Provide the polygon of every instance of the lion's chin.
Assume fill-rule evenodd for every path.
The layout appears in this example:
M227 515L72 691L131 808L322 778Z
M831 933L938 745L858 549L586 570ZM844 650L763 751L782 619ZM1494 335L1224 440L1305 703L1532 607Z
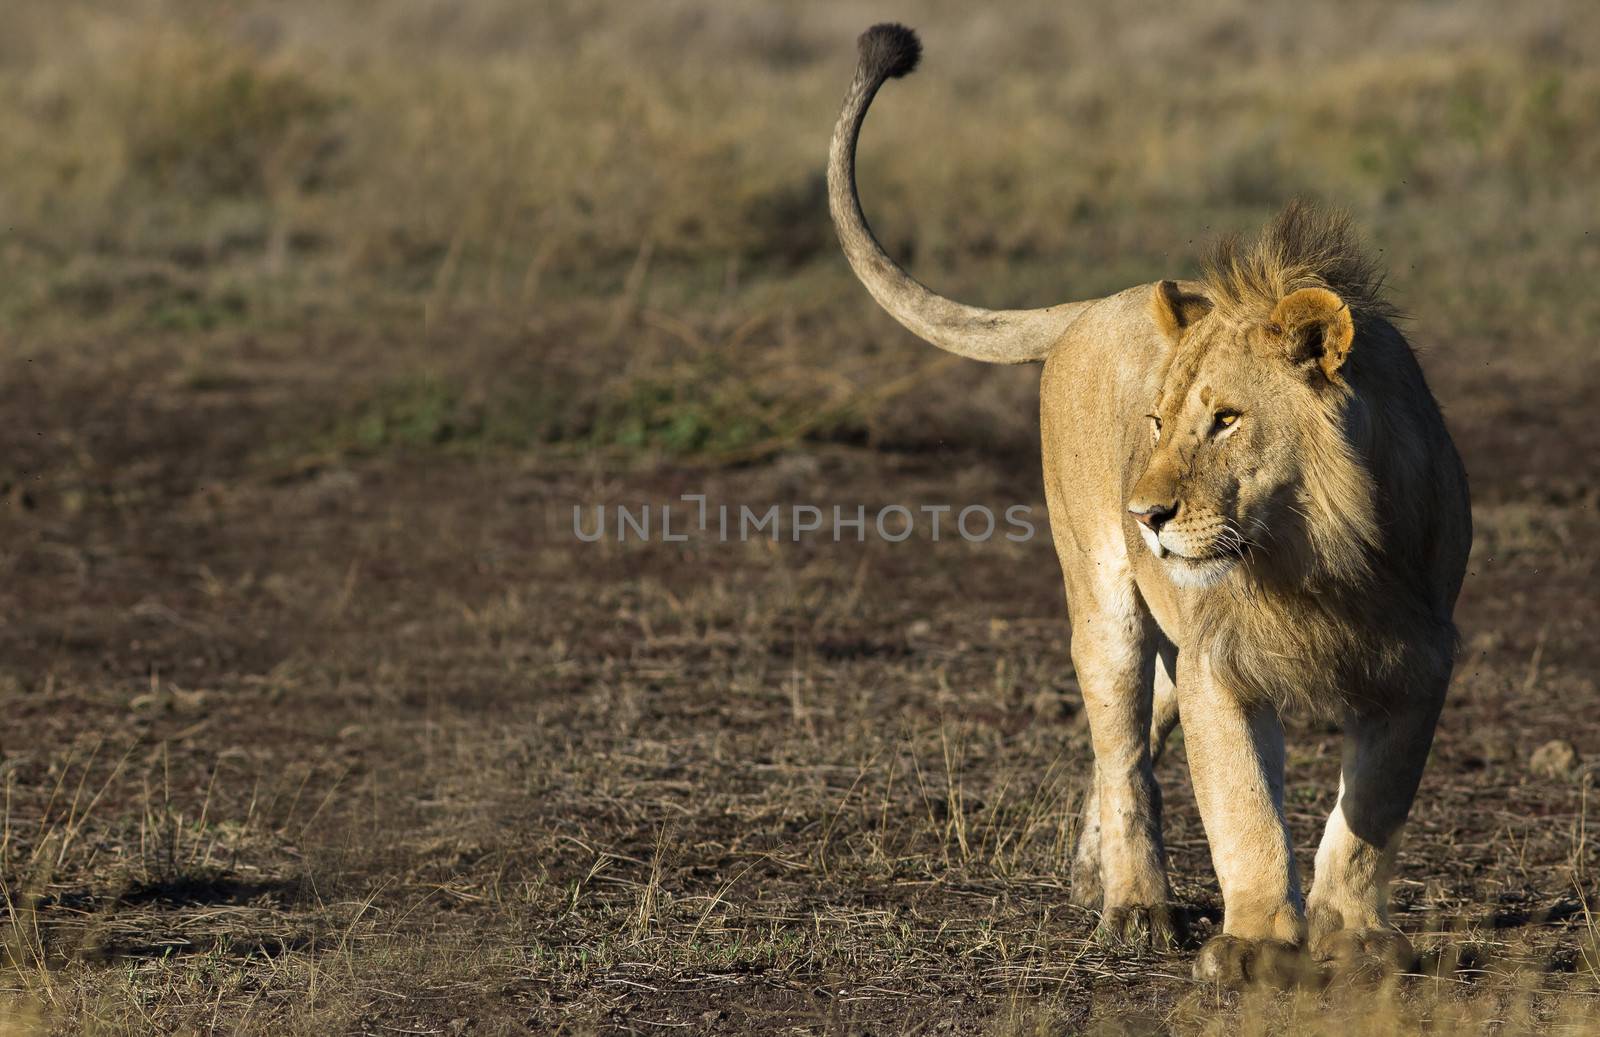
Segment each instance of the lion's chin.
M1194 559L1168 552L1165 559L1167 575L1177 587L1192 589L1205 589L1216 585L1239 564L1240 558L1235 555L1214 556L1209 558Z

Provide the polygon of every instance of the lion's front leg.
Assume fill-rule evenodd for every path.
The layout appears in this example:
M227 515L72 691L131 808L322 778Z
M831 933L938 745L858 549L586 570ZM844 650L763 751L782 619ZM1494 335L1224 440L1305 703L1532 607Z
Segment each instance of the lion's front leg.
M1412 966L1415 956L1405 937L1387 926L1389 884L1401 833L1421 777L1444 696L1446 677L1387 710L1352 716L1346 724L1339 799L1331 815L1317 854L1308 917L1313 956L1345 968L1372 965L1402 969Z
M1286 986L1298 977L1305 926L1300 885L1283 808L1284 745L1282 723L1271 706L1247 707L1217 681L1203 656L1187 652L1179 654L1178 695L1194 789L1224 900L1224 932L1202 947L1195 966L1196 977L1235 986L1254 981Z

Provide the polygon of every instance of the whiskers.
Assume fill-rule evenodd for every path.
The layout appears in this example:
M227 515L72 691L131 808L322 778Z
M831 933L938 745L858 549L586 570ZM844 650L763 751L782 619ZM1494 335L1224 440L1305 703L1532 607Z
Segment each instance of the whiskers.
M1246 560L1253 560L1256 551L1265 554L1266 548L1262 543L1246 535L1238 523L1232 520L1224 520L1223 527L1218 537L1217 543L1220 550L1226 553L1236 555Z

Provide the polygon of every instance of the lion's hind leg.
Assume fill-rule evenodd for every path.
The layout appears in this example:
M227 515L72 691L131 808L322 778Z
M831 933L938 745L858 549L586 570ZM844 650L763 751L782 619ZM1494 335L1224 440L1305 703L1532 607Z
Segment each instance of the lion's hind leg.
M1154 780L1152 735L1160 730L1162 739L1172 725L1167 716L1153 716L1159 634L1129 580L1094 584L1069 582L1068 593L1073 622L1072 653L1090 726L1095 763L1073 870L1073 902L1102 910L1100 934L1115 942L1170 948L1177 941L1177 923L1170 901L1160 823L1160 796ZM1162 710L1168 715L1171 697L1166 695Z
M1081 823L1077 839L1072 871L1071 902L1078 906L1098 910L1102 906L1101 859L1098 774L1091 768L1080 814ZM1150 748L1152 767L1160 761L1166 742L1179 723L1179 712L1175 685L1176 649L1162 637L1154 667ZM1156 785L1156 828L1160 828L1159 785Z

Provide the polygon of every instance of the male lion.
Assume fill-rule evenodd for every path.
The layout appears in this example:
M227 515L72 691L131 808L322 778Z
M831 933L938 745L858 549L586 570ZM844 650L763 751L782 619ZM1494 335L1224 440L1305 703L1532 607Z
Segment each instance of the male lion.
M912 72L921 51L907 28L880 24L861 36L859 65L832 138L828 174L830 209L845 255L873 297L904 326L945 351L993 363L1044 362L1041 389L1042 452L1049 513L1072 618L1071 649L1091 729L1095 769L1072 880L1075 901L1101 907L1102 933L1121 940L1168 945L1176 938L1152 765L1181 714L1196 795L1225 904L1224 930L1201 947L1194 973L1229 984L1290 981L1306 958L1350 966L1373 960L1402 966L1413 957L1408 942L1385 924L1389 884L1400 833L1420 779L1451 671L1456 636L1451 618L1472 539L1465 474L1424 378L1344 220L1292 205L1251 244L1223 240L1200 281L1161 281L1102 298L1035 310L991 311L944 299L907 275L882 249L863 218L854 181L856 143L868 106L885 79ZM1283 812L1283 711L1290 706L1343 720L1345 736L1339 797L1317 853L1310 897L1304 899Z

